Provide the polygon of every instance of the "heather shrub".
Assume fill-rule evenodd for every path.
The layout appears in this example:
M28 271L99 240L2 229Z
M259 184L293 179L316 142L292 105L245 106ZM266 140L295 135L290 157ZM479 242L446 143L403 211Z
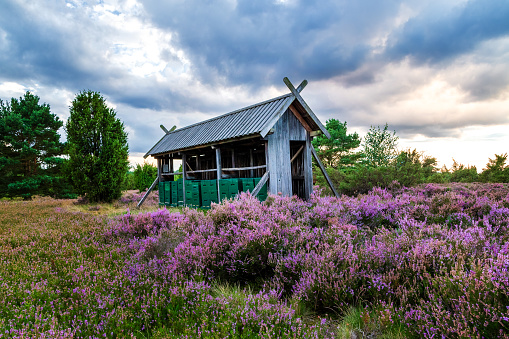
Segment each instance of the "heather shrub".
M213 207L206 214L189 208L173 214L164 208L154 212L121 215L108 219L83 213L70 213L48 201L39 202L48 209L43 220L28 215L26 202L0 203L0 208L10 210L8 214L0 213L1 288L0 293L0 332L11 337L113 337L148 336L167 338L193 337L276 338L329 338L364 334L369 337L462 338L472 337L507 338L509 314L509 186L501 184L429 184L408 188L394 184L389 188L375 188L364 195L336 198L313 195L308 202L274 195L262 203L247 193Z

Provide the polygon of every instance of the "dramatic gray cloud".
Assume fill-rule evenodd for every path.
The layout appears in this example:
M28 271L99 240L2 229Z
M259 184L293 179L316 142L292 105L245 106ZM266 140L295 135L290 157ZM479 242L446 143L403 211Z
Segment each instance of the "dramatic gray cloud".
M321 79L347 73L360 67L371 55L373 48L372 43L392 25L401 5L399 1L362 1L358 2L346 1L301 1L297 2L253 1L246 0L234 1L225 0L210 2L196 1L166 1L144 0L143 4L153 21L160 27L175 32L178 44L186 51L193 62L196 71L205 82L217 82L218 77L225 79L228 83L262 85L279 84L284 75L295 78Z
M509 2L497 0L474 0L460 3L448 8L433 6L428 7L416 16L410 19L403 25L389 36L386 54L390 57L399 58L410 56L418 62L440 62L445 60L449 61L456 56L472 51L482 42L509 34Z
M305 78L311 81L303 95L320 119L336 118L348 122L349 129L364 134L371 125L387 124L401 136L401 146L427 149L446 162L451 157L438 142L454 146L457 161L463 145L468 145L470 152L465 152L465 162L487 159L490 153L504 151L497 146L507 144L509 121L509 2L497 0L392 0L388 1L368 0L351 1L343 0L306 1L302 0L220 0L216 1L178 0L53 0L42 2L23 0L5 0L0 3L0 98L8 99L29 90L40 96L64 121L68 115L68 107L75 94L84 89L99 91L116 110L128 129L131 154L134 158L145 153L162 135L159 124L180 127L288 92L281 79L286 76L296 83ZM473 154L475 139L484 144L482 156Z

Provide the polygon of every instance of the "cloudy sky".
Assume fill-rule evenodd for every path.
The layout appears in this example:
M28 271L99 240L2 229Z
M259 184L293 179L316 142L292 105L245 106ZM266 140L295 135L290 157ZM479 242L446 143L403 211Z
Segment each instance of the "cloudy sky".
M27 89L39 96L64 122L68 116L70 103L79 91L88 89L100 92L128 129L132 161L137 161L162 135L159 125L181 127L289 92L282 80L287 75L296 86L305 78L309 83L302 95L323 123L332 117L347 122L349 132L358 132L362 137L372 125L387 125L400 136L399 148L415 148L437 158L441 164L450 166L453 159L483 169L489 158L509 151L509 0L357 0L275 0L107 0L103 1L59 0L0 0L0 98L20 97Z

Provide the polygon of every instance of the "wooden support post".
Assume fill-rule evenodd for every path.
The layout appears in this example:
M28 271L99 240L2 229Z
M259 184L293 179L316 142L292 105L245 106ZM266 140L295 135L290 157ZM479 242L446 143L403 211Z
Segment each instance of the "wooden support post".
M173 153L170 157L170 173L174 173L174 162ZM175 176L173 174L171 177L172 182L173 181L174 181Z
M159 182L159 178L157 177L149 188L148 190L142 198L137 205L138 209L141 206L153 189L157 184Z
M157 158L157 175L159 180L162 180L162 162L160 158Z
M304 170L304 196L305 200L309 200L311 193L312 195L313 187L312 162L311 148L312 148L310 133L306 131L306 142L303 154L304 160L303 158Z
M269 162L268 145L268 141L266 141L264 142L265 152L266 170L267 173L269 170ZM268 193L271 193L270 189L270 185L269 184L267 185Z
M313 156L317 162L323 174L331 189L337 198L339 198L339 195L334 186L323 164L322 163L313 147L311 147L311 151Z
M182 172L183 172L182 176L183 180L182 179L183 191L183 205L186 206L186 185L187 173L186 166L185 166L187 163L187 158L185 153L182 153L182 164L183 162L182 168Z
M269 171L266 171L264 175L262 177L259 182L255 187L251 193L252 195L256 197L256 196L260 191L261 189L267 182L269 178Z
M221 155L220 148L218 147L215 149L216 153L216 159L217 181L216 179L217 188L218 202L221 202L220 196L221 198L220 191L220 181L222 174Z

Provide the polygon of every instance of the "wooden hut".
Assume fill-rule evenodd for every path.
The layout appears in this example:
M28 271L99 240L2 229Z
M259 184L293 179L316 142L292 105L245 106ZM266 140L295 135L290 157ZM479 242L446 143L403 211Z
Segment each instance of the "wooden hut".
M281 194L285 196L295 195L307 200L312 192L312 155L317 160L329 183L333 188L327 175L311 144L312 137L322 133L331 138L329 133L300 95L307 83L305 79L296 89L287 78L283 79L290 91L288 94L252 105L211 119L182 128L170 131L163 128L166 134L146 153L145 158L152 155L157 161L158 177L140 203L141 206L147 194L159 183L161 203L173 205L210 206L210 202L218 202L241 191L249 191L255 196L261 193ZM183 165L181 172L177 171L176 160ZM174 176L182 176L177 182Z

